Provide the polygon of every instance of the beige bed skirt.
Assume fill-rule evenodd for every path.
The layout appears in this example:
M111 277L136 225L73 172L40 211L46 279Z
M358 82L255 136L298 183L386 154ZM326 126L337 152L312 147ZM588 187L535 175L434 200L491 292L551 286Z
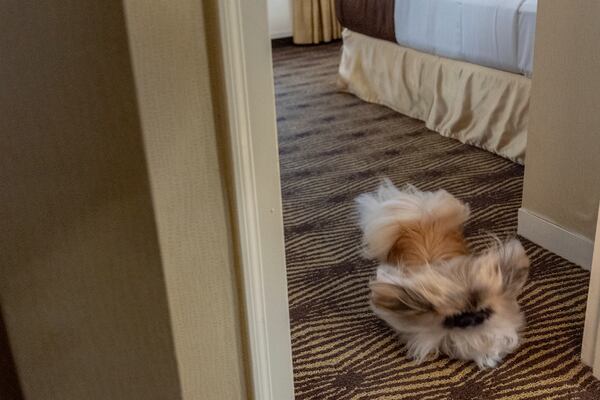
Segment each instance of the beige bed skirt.
M441 134L495 153L519 163L524 164L527 135L528 111L531 80L523 76L460 61L452 60L416 51L391 42L373 38L345 29L343 33L343 47L338 80L340 89L351 93L366 101L383 105L408 116L424 121L428 128Z

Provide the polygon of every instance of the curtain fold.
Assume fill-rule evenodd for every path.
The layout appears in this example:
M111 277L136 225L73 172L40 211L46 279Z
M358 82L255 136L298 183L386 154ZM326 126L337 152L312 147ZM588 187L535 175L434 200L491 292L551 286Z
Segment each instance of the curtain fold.
M335 0L293 0L293 40L295 44L315 44L323 42L329 42L333 40L341 38L341 26L338 21L335 12Z

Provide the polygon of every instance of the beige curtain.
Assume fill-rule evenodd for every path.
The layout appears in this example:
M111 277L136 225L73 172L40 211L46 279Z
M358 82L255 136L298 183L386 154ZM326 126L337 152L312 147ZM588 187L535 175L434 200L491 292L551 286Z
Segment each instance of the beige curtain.
M316 44L322 42L329 42L335 39L341 38L341 27L335 15L335 0L293 0L294 4L293 13L293 39L295 44Z

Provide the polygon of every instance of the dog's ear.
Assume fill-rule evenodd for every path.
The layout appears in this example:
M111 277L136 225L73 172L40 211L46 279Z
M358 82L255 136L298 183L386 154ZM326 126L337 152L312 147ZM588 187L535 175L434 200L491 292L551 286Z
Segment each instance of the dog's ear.
M388 283L375 281L370 283L371 295L371 302L374 307L385 309L396 312L415 314L428 312L433 309L433 305L423 296L419 293L411 289Z
M529 259L521 243L517 239L513 239L504 243L492 250L493 254L497 259L497 265L502 277L502 288L504 292L515 297L520 293L527 279L530 264Z

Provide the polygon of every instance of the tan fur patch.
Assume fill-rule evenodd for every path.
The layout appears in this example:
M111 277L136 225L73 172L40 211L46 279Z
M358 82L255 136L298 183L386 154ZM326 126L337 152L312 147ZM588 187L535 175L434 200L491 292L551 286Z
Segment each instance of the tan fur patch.
M417 223L411 226L403 226L398 233L397 239L388 254L387 262L396 265L403 264L410 268L415 268L438 261L448 260L454 257L468 255L468 249L461 229L448 229L441 221L436 221L428 224L421 224Z

